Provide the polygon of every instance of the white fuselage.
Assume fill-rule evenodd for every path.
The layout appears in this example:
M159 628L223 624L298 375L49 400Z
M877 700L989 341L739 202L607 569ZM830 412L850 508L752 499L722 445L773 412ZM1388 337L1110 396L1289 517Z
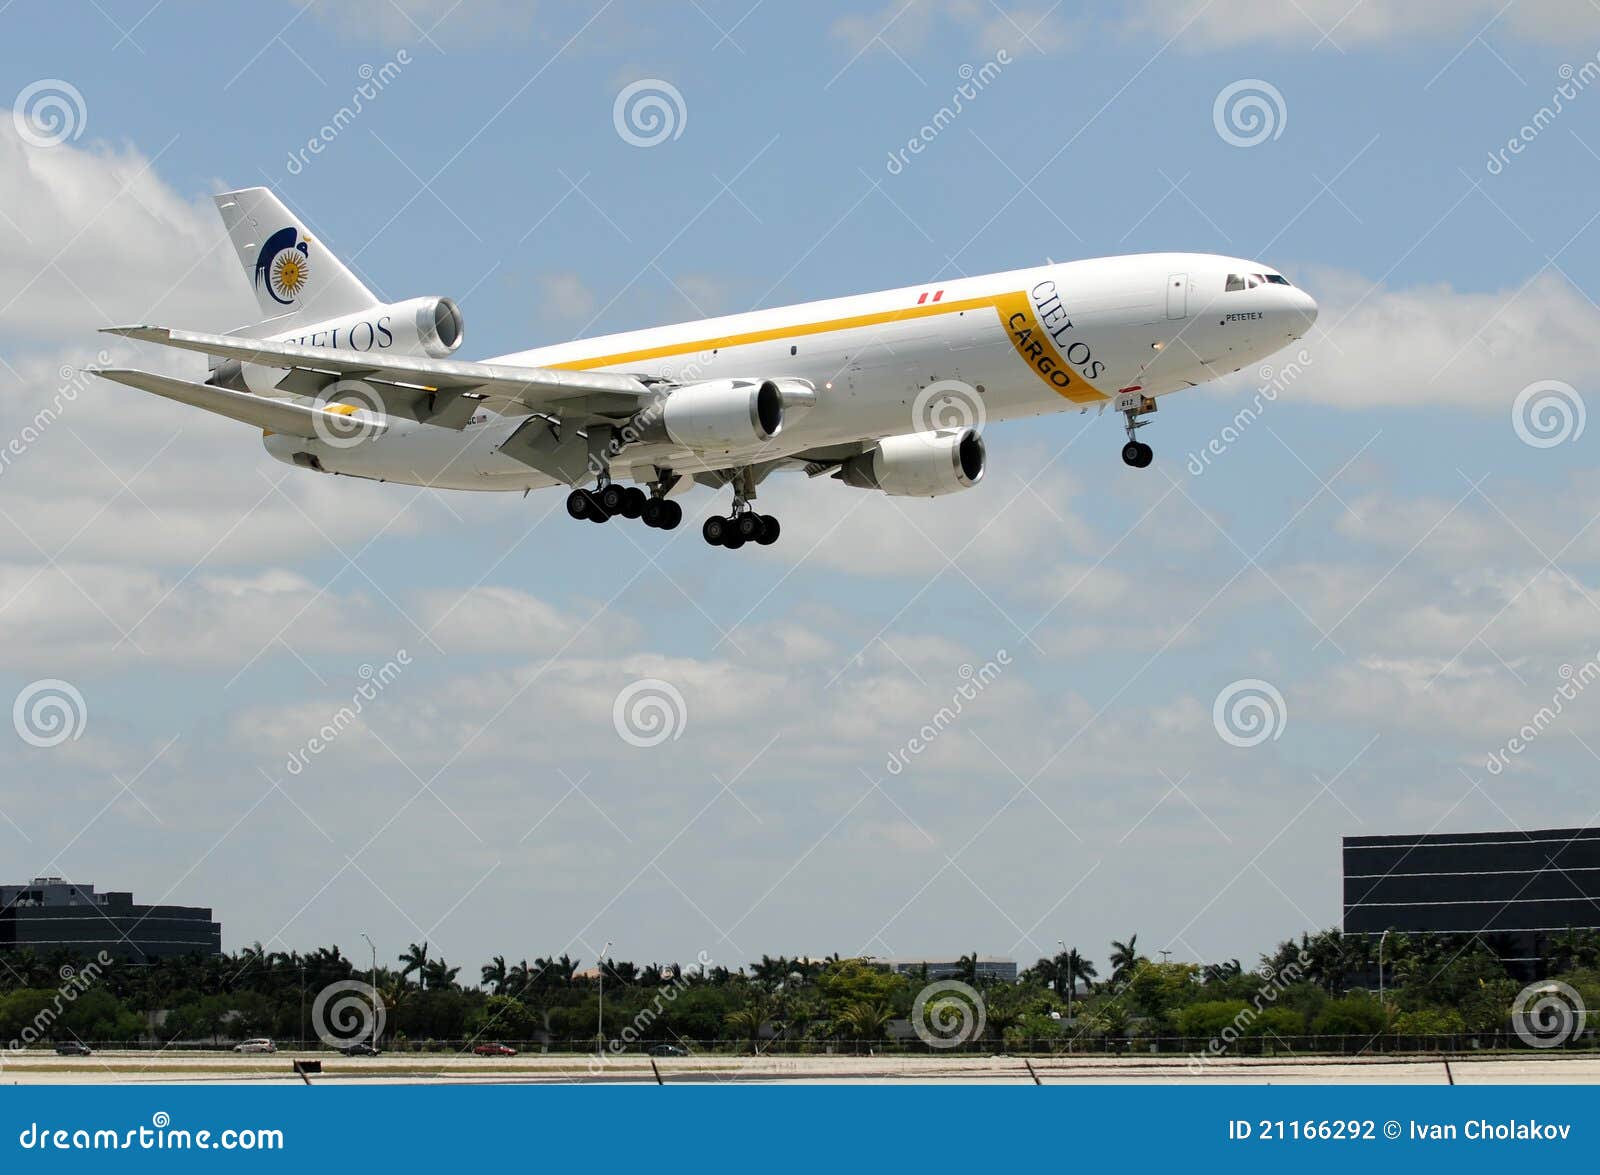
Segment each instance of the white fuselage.
M816 404L786 420L779 435L749 449L698 453L669 442L628 444L611 462L613 476L648 481L659 467L692 474L925 429L912 409L920 391L937 381L957 380L977 390L986 422L1106 406L1118 393L1137 390L1152 398L1213 380L1264 358L1305 334L1316 317L1316 302L1260 263L1205 254L1151 254L1060 263L592 338L500 356L491 362L507 365L625 373L680 383L727 378L803 380L815 387ZM460 490L522 490L556 483L497 450L527 415L481 411L462 431L396 420L380 435L357 446L339 448L279 435L266 438L267 450L282 460L309 449L328 472Z

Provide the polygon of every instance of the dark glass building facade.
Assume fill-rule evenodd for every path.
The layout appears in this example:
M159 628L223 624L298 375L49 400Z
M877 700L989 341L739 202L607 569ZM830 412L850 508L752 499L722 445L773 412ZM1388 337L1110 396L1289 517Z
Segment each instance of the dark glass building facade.
M190 954L213 955L221 954L221 928L210 908L136 904L130 892L96 892L93 885L82 885L47 876L24 885L0 885L0 951L30 948L41 954L63 949L84 957L93 957L104 951L114 957L137 961Z
M1505 960L1530 970L1555 939L1570 929L1600 929L1600 828L1405 836L1356 836L1343 839L1344 897L1344 932L1379 936L1385 930L1482 935Z

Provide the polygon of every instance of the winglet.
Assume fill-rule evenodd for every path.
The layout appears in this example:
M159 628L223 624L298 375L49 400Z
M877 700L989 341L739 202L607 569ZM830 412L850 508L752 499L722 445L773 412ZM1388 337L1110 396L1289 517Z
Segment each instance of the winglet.
M144 325L133 325L102 328L98 332L113 335L146 341L166 341L170 336L170 329Z

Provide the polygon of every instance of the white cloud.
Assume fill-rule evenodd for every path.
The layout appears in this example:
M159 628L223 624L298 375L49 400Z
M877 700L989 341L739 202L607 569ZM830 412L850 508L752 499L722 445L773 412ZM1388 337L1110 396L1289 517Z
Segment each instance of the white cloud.
M1183 4L1164 0L1139 0L1125 22L1128 32L1179 38L1178 44L1186 49L1203 50L1250 44L1314 46L1332 42L1343 48L1378 46L1423 39L1463 42L1481 31L1488 37L1507 36L1553 44L1590 43L1600 34L1600 13L1584 0L1525 0L1508 6L1499 0L1308 0L1282 5L1262 4L1247 0L1188 0Z
M1464 292L1443 284L1393 289L1342 270L1315 270L1305 274L1300 283L1318 299L1320 316L1312 335L1268 361L1277 368L1304 349L1310 358L1292 384L1279 393L1280 400L1315 402L1361 410L1398 406L1509 411L1518 393L1531 382L1548 379L1566 381L1583 391L1600 362L1600 310L1559 275L1546 272L1517 287L1490 292ZM1235 395L1258 379L1254 369L1219 384L1218 392Z

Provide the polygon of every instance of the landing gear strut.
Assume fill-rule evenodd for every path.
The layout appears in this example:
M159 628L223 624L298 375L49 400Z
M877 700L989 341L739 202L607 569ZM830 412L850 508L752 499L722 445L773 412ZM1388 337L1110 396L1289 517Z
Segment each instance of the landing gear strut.
M1155 401L1150 397L1134 393L1125 393L1117 398L1116 407L1126 418L1126 432L1128 439L1122 450L1122 458L1128 466L1141 469L1149 466L1154 458L1151 446L1137 440L1136 431L1150 422L1138 418L1158 410Z

